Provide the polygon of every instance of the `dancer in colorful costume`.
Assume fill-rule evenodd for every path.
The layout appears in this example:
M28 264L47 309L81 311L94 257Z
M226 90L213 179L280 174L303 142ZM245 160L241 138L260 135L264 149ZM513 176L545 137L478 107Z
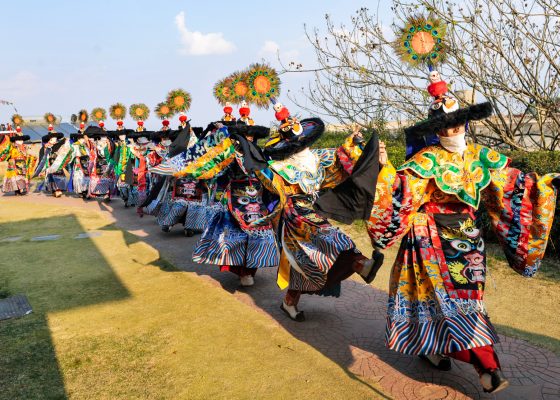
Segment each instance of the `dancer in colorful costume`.
M213 176L218 180L207 184L211 189L211 196L217 201L208 211L208 226L193 251L193 261L218 265L222 271L228 271L238 275L242 286L253 286L254 276L259 268L276 267L279 262L279 251L273 227L272 220L276 214L269 213L269 207L274 199L265 189L259 180L244 167L243 147L240 143L268 137L269 128L258 126L247 126L243 123L220 128L209 137L218 139L218 144L214 149L195 161L194 165L203 169L214 164L222 167L212 168L215 172L219 169L221 174ZM208 179L211 170L204 174Z
M111 193L115 185L115 175L108 156L114 152L114 144L109 138L109 133L103 129L101 129L92 135L94 145L91 152L90 165L90 178L89 183L88 198L102 198L108 203L111 199Z
M7 161L8 163L6 172L3 183L2 190L5 193L14 192L15 195L26 195L29 191L30 180L37 160L33 155L29 154L26 145L23 143L31 138L27 135L22 135L18 134L14 136L3 135L0 139L0 161Z
M69 159L63 159L58 157L59 153L68 154L69 144L67 139L65 139L63 133L55 132L53 124L56 120L52 113L45 114L45 120L49 123L48 128L49 133L41 138L43 145L39 154L39 163L35 171L34 177L44 173L45 177L44 182L38 186L37 190L44 190L53 194L54 197L61 197L66 188L66 178L64 169L68 163Z
M136 204L131 187L133 175L132 170L132 154L128 142L128 135L135 133L130 129L125 129L123 119L126 115L127 109L122 103L117 103L112 105L109 109L111 117L117 121L117 130L110 132L114 145L111 149L109 146L105 148L105 157L113 169L115 177L115 184L120 196L126 207L133 206Z
M339 297L340 293L340 282L356 272L368 283L373 280L381 262L377 258L375 263L361 254L348 236L330 224L328 220L314 211L314 204L319 192L336 186L349 177L353 166L359 159L361 152L354 139L358 131L348 138L338 152L334 149L309 149L324 132L324 124L319 118L312 118L299 121L290 115L288 109L279 103L275 103L276 119L280 122L277 134L268 141L264 148L264 155L269 158L268 167L257 172L257 176L265 187L280 198L276 208L282 215L277 230L280 234L282 249L282 256L278 276L278 284L282 289L289 288L280 308L294 321L305 321L303 311L299 311L297 306L302 293ZM345 154L344 164L338 153Z
M68 148L69 166L72 170L68 189L85 199L88 197L89 184L90 178L90 157L93 150L93 143L82 133L78 133L74 134L71 134L70 138L73 143ZM89 137L91 132L87 132Z
M521 275L529 277L536 273L544 255L553 218L560 174L549 174L539 177L535 174L526 174L509 166L511 160L489 148L464 141L469 122L490 117L493 108L488 102L459 109L457 100L445 95L431 103L428 119L406 129L406 136L418 139L436 133L441 143L411 151L409 160L396 171L390 162L385 162L378 179L376 200L367 225L373 245L386 249L400 241L400 248L391 273L386 339L389 348L402 353L422 356L440 369L450 369L448 356L473 364L479 374L485 392L496 392L509 384L501 372L498 358L492 346L499 340L484 307L483 298L487 266L485 244L481 236L479 206L484 204L511 267ZM387 159L384 149L379 160Z
M163 199L161 208L157 216L157 221L164 232L169 232L172 226L182 222L186 237L190 237L199 232L203 231L207 223L206 216L207 189L205 181L195 179L186 176L184 177L167 177L160 190L158 199ZM179 129L174 137L173 145L170 151L172 156L185 152L197 143L202 136L202 128L192 128L185 113L190 108L191 98L189 93L181 89L177 89L170 92L167 97L167 103L171 108L180 113L179 119L180 123Z

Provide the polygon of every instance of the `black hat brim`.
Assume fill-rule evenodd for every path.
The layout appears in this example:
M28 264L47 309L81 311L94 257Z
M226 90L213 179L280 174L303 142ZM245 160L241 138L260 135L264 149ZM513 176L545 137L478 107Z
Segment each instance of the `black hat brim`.
M131 129L124 129L122 130L118 130L108 131L108 134L110 138L115 139L119 139L117 138L121 135L125 135L127 136L135 132Z
M311 146L321 137L324 132L325 128L324 122L318 118L310 118L299 121L304 132L289 139L284 138L276 144L265 147L264 154L275 160L283 160Z
M51 133L53 132L50 133L42 137L42 141L45 142L49 141L51 138L55 138L60 139L64 138L64 134L60 132Z
M83 134L89 136L87 137L92 137L95 135L99 135L104 133L105 131L101 128L97 126L91 125L87 127L83 133Z
M490 102L485 102L465 107L447 114L438 114L437 116L431 117L412 126L404 129L406 135L411 136L422 137L431 134L438 133L444 130L464 125L469 121L482 120L492 115L493 108Z
M10 141L13 142L20 140L22 141L26 141L30 140L30 136L28 135L17 135L13 136L10 136Z
M262 126L255 125L251 126L247 125L235 125L237 126L228 127L228 132L232 134L236 134L241 135L247 137L252 137L255 139L262 139L267 137L270 133L270 128Z
M146 139L151 140L151 139L156 132L152 131L144 131L140 132L135 132L128 134L127 133L127 137L136 141L137 140L141 137L145 137Z

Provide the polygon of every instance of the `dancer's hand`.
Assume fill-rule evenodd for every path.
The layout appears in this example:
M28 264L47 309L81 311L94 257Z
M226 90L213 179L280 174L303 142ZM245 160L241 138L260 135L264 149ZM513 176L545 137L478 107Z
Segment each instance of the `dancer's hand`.
M386 146L384 142L380 140L379 145L379 163L381 167L387 165L388 161L388 155L386 150Z

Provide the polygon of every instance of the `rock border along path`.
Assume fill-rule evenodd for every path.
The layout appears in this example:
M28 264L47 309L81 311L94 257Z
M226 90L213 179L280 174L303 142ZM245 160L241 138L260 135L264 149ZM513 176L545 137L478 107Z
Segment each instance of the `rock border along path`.
M510 387L496 395L483 394L477 376L470 365L453 361L453 369L447 373L435 370L415 357L402 355L387 349L384 343L384 333L386 306L386 293L354 280L343 281L342 296L337 299L302 296L301 307L306 313L307 322L299 323L288 320L279 308L283 295L275 284L276 272L272 268L258 271L254 287L240 288L238 279L232 274L219 272L217 267L194 264L189 257L198 237L186 238L178 225L169 233L162 233L152 216L139 218L133 208L125 208L119 198L107 204L67 197L56 199L39 194L33 194L26 197L13 200L73 206L106 212L118 227L131 233L158 250L161 256L183 271L194 273L229 292L237 299L266 314L295 337L307 343L353 374L378 382L384 393L395 399L550 399L560 399L560 358L553 353L522 340L501 335L501 343L497 345L504 373L510 381Z

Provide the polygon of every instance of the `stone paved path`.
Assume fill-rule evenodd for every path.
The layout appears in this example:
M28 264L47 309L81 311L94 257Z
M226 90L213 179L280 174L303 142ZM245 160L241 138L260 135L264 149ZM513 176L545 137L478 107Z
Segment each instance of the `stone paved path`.
M306 314L307 322L299 323L288 320L279 308L283 295L275 285L275 271L271 269L258 271L255 287L240 288L238 279L232 274L219 272L216 267L193 264L190 258L191 250L197 239L184 237L179 226L167 234L160 231L153 217L138 218L133 209L125 209L120 199L104 205L92 200L86 204L82 200L70 198L56 199L39 195L32 195L18 201L40 202L72 206L86 207L107 212L119 227L134 234L160 251L161 256L183 270L196 274L229 292L239 300L266 314L295 337L307 343L353 374L375 380L390 398L401 399L560 399L560 358L551 352L532 345L522 340L501 336L501 342L497 347L504 373L511 383L509 388L495 395L483 394L472 366L454 361L452 372L441 372L430 367L416 357L404 356L386 349L384 342L384 332L386 305L386 293L352 279L343 283L342 296L338 299L303 296L300 305Z

